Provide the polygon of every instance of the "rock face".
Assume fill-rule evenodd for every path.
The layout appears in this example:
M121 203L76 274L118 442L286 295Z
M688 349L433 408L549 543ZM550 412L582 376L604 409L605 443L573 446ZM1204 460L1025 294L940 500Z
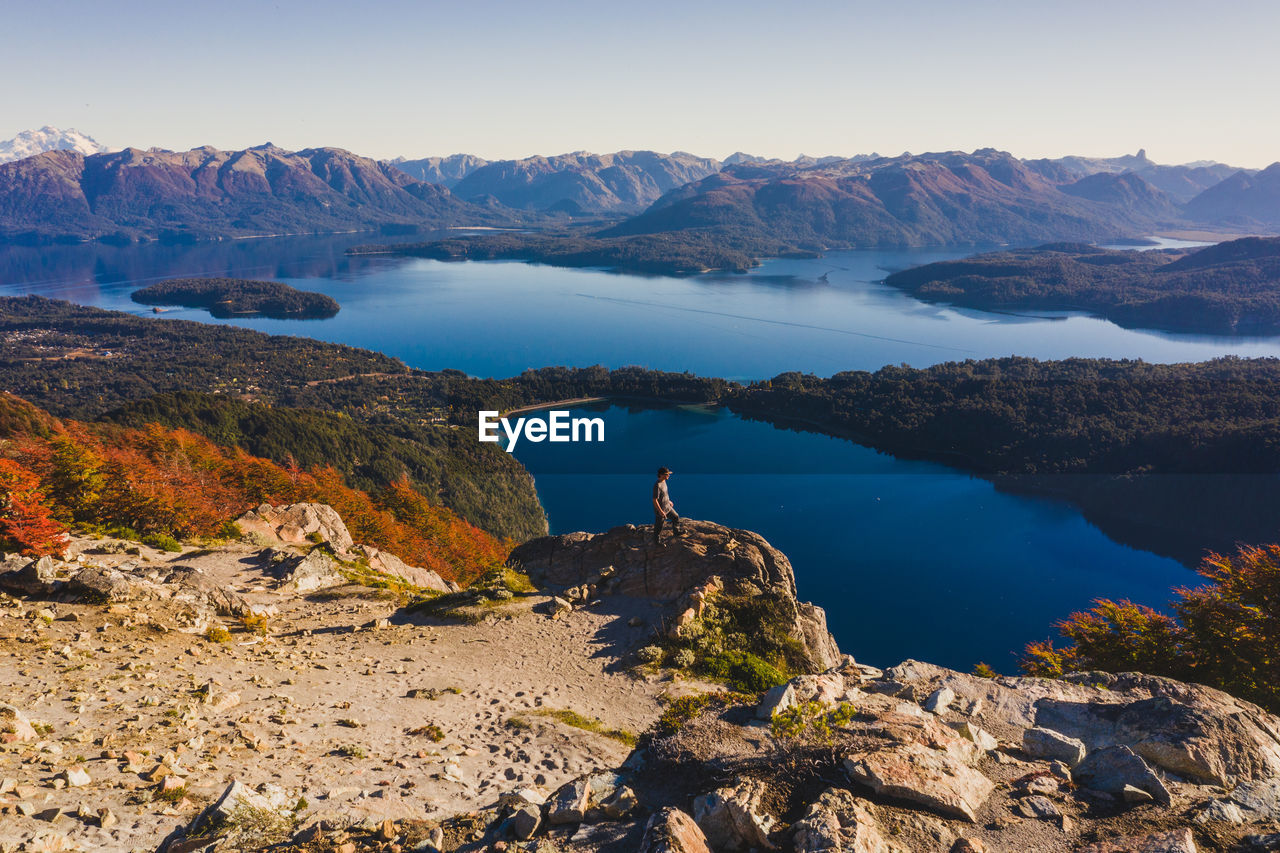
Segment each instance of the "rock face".
M853 781L866 785L878 794L916 803L944 815L974 822L995 785L974 767L981 754L975 745L934 720L890 713L881 719L881 731L888 737L885 743L849 754L844 761L845 770Z
M236 523L245 534L256 533L289 545L304 545L326 542L339 554L349 552L355 543L338 513L327 505L311 503L300 503L276 507L264 504L237 519Z
M649 819L640 849L640 853L711 853L704 835L694 820L678 808L666 807L658 811Z
M435 571L407 565L397 556L367 545L357 545L351 550L356 556L364 558L372 569L381 573L398 577L422 588L445 592L454 592L461 588L456 584L445 580Z
M760 590L780 593L794 603L791 633L803 644L816 671L835 666L840 660L839 650L826 628L825 612L811 604L796 601L795 575L787 558L756 533L688 519L681 521L683 536L663 547L652 544L652 526L621 526L602 534L576 533L533 539L514 550L509 561L524 570L540 585L565 588L586 588L592 592L650 598L669 603L677 617L698 605L691 593L717 583L747 583Z

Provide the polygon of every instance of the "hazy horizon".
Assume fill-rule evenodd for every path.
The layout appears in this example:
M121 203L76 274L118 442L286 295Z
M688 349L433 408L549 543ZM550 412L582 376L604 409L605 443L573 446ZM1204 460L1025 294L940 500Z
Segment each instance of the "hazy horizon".
M13 83L5 90L0 139L46 125L78 129L110 147L243 149L269 141L286 149L335 146L380 159L473 154L494 160L579 151L680 150L720 159L735 151L778 158L999 148L1020 157L1119 156L1143 148L1160 164L1212 160L1256 169L1280 160L1280 118L1265 107L1280 70L1272 36L1280 29L1280 5L1261 0L1230 0L1204 15L1202 4L1174 0L1159 7L1085 0L1070 7L988 0L965 3L814 2L797 11L760 3L653 3L645 8L556 0L534 8L484 0L468 5L391 0L353 17L349 6L332 2L257 4L232 0L216 9L137 0L109 6L73 0L57 15L33 15L25 4L1 0L9 9L0 39L0 68Z

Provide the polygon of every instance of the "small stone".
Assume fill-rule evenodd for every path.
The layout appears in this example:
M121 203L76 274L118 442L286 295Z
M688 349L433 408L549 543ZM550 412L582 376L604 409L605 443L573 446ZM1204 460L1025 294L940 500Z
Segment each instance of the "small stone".
M974 743L977 747L985 752L996 749L998 745L997 740L989 733L969 720L965 720L954 726L957 732L967 739Z
M1215 800L1207 804L1193 819L1198 824L1217 822L1236 824L1243 824L1245 820L1244 814L1238 806L1232 802Z
M1062 761L1069 766L1074 767L1084 760L1086 749L1083 742L1047 728L1035 727L1026 730L1023 735L1023 751L1028 755L1035 758L1054 759Z
M357 848L355 842L348 841L335 848L335 853L356 853Z
M950 849L950 853L987 853L988 849L986 845L978 839L974 838L961 837L957 839Z
M69 768L62 773L63 777L70 787L82 787L91 783L91 779L88 773L81 767L77 765Z
M1151 793L1129 784L1125 784L1120 792L1124 801L1133 804L1142 804L1152 802L1154 798Z
M380 839L388 842L394 840L399 833L393 820L387 819L380 826L377 834Z
M541 810L536 806L529 804L515 811L507 823L512 836L519 840L527 840L536 833L541 823Z
M112 810L108 807L103 807L97 810L97 818L99 826L105 829L113 826L118 823L118 819Z
M1019 801L1016 809L1018 813L1025 817L1040 819L1053 819L1061 816L1061 811L1051 800L1042 796L1029 796Z
M941 714L948 710L951 704L955 699L955 693L950 688L942 687L933 692L925 702L923 706L926 711L936 714Z

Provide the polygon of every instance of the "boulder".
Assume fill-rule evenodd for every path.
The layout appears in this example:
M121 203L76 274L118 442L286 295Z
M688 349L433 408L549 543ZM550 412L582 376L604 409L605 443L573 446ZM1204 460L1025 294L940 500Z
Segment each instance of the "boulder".
M1126 786L1131 786L1147 793L1158 802L1167 807L1171 802L1171 794L1162 781L1144 760L1132 750L1124 746L1110 746L1091 752L1073 772L1074 782L1083 787L1112 794L1123 795Z
M1280 777L1241 784L1231 790L1230 800L1267 820L1280 821Z
M878 794L918 804L945 816L975 821L978 812L994 789L993 783L973 767L982 754L978 747L932 716L923 714L915 707L918 716L894 712L882 712L876 721L864 727L864 733L878 735L882 742L850 754L844 758L844 768L852 781L869 787Z
M1063 814L1054 802L1046 797L1037 795L1022 798L1018 803L1016 809L1023 817L1046 820L1059 818Z
M955 692L949 688L944 686L939 688L932 693L925 702L923 706L926 711L936 714L941 714L950 708L951 704L956 698Z
M257 533L284 543L294 545L312 544L318 541L328 543L334 551L341 554L349 551L354 543L350 534L338 513L328 505L312 503L299 503L275 507L264 504L240 517L236 523L244 533Z
M108 602L121 602L141 597L135 588L136 584L122 572L116 569L90 565L83 568L68 578L63 590L79 599Z
M1197 781L1228 787L1241 782L1259 780L1280 775L1280 730L1274 718L1259 709L1216 690L1162 679L1154 683L1167 693L1121 703L1087 702L1047 699L1037 701L1037 724L1080 739L1087 747L1126 745L1154 766Z
M832 788L824 792L808 809L804 817L793 825L792 842L796 853L892 853L892 849L886 842L868 805L846 790Z
M757 534L704 521L682 520L683 536L671 547L653 548L651 527L625 525L600 534L577 533L537 538L514 549L509 563L528 573L539 586L566 589L595 583L599 592L657 599L672 607L671 619L675 621L692 606L680 607L686 595L718 577L727 587L744 584L756 589L780 594L790 611L785 629L805 648L812 672L824 671L840 664L842 657L826 626L825 612L810 604L796 601L795 575L787 558Z
M1183 828L1177 830L1138 836L1133 836L1111 839L1076 849L1078 853L1198 853L1191 829Z
M179 565L174 567L164 580L164 585L176 587L172 592L173 597L179 600L187 601L198 606L211 608L217 615L240 617L253 613L254 609L242 595L230 590L197 567Z
M639 853L711 853L705 836L695 821L686 813L676 808L669 807L658 810L647 822L643 839L639 848Z
M302 556L285 555L282 559L272 559L272 572L277 580L277 591L300 593L342 585L348 581L332 557L322 549L316 548ZM285 552L276 552L279 556Z
M454 592L461 588L457 584L445 581L436 571L410 566L394 555L367 545L355 545L352 549L353 555L363 558L373 570L383 574L398 577L416 586L441 592Z
M977 770L957 760L950 754L915 742L855 753L845 758L844 767L852 781L869 786L877 794L917 804L946 816L976 822L977 814L995 787L993 783Z
M532 804L528 804L515 811L507 821L507 829L514 838L521 840L527 840L536 833L541 824L542 817L540 808Z
M961 736L975 744L983 752L994 750L999 746L995 737L969 720L966 720L952 726Z
M765 693L757 707L756 717L763 720L770 720L774 715L806 702L814 701L829 705L836 705L845 698L849 691L843 675L833 672L828 672L816 675L804 675L798 676L783 684L776 686Z
M581 822L585 819L589 806L589 792L588 779L584 777L569 782L553 793L547 804L546 817L549 824L556 825Z
M1061 761L1069 767L1075 767L1084 759L1086 752L1085 744L1078 740L1051 729L1040 727L1032 727L1023 733L1022 743L1023 751L1032 758Z
M766 789L765 783L759 780L743 780L733 787L722 788L694 799L694 819L712 848L718 851L734 851L756 849L777 849L768 837L776 820L765 811L762 804Z
M59 577L59 568L62 564L47 555L34 560L25 557L9 558L0 568L5 570L0 573L0 589L19 595L39 597L52 595L61 589L63 582Z

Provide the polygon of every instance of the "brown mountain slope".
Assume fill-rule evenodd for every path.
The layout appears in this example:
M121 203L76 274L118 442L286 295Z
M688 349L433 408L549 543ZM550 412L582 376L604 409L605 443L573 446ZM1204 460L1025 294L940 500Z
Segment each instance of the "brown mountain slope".
M50 152L0 166L0 236L186 236L191 238L346 230L387 225L439 226L493 217L453 198L446 188L416 181L393 167L340 149L324 148L290 152L268 144L240 151L224 151L207 147L181 152L131 149L86 157L73 152Z
M972 153L950 152L863 161L849 160L808 168L789 166L737 166L667 194L644 213L604 233L613 236L704 229L765 234L807 249L843 246L892 246L1035 241L1049 239L1093 240L1140 232L1153 226L1153 217L1135 208L1071 196L1006 152L984 149Z

